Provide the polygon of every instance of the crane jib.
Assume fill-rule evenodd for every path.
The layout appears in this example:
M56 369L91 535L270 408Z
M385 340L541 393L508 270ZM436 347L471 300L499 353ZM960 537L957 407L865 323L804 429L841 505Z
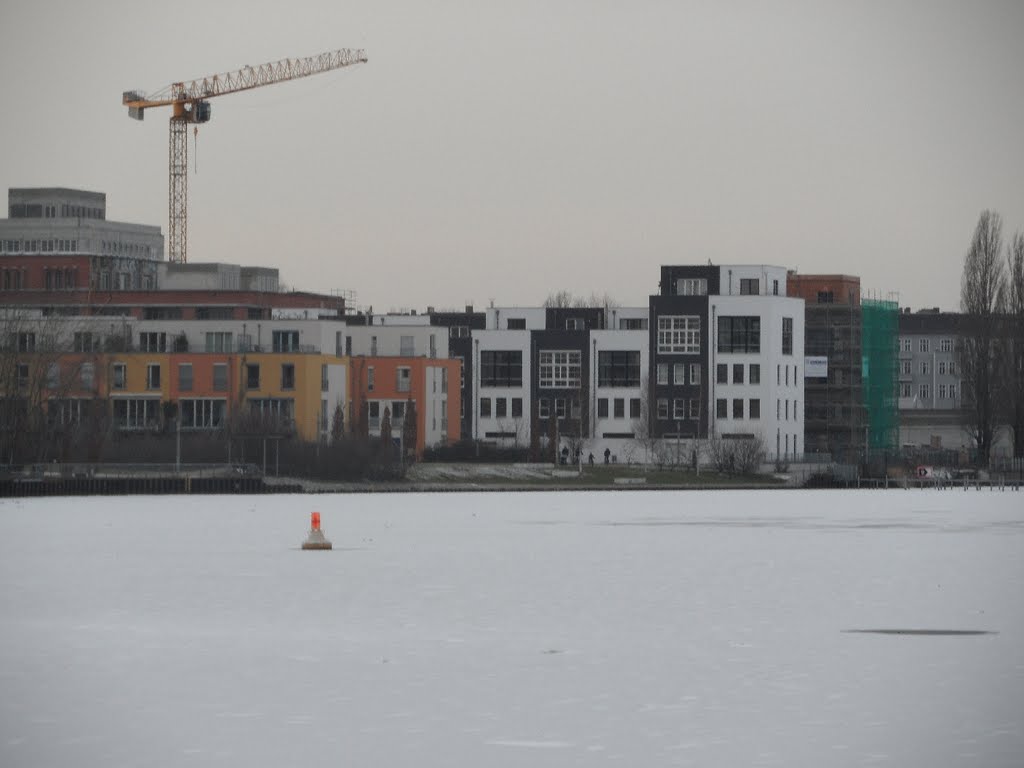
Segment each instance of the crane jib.
M186 123L207 123L211 117L209 98L317 74L368 61L363 49L339 49L314 56L296 59L287 59L194 80L176 82L156 93L148 95L138 90L123 91L122 104L128 107L129 117L142 121L147 108L171 106L170 131L168 260L183 263L187 261L187 142L184 130Z

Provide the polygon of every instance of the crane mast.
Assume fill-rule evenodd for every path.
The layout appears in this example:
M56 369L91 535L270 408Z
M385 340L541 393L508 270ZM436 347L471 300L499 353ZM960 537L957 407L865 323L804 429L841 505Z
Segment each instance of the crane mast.
M142 121L147 109L166 106L172 107L169 123L169 190L168 257L170 262L183 263L187 261L187 178L188 158L187 125L209 122L211 115L210 98L318 74L367 61L364 50L340 49L308 57L281 60L253 67L247 66L240 69L185 82L176 82L149 96L139 91L125 91L122 96L122 104L128 107L130 117Z

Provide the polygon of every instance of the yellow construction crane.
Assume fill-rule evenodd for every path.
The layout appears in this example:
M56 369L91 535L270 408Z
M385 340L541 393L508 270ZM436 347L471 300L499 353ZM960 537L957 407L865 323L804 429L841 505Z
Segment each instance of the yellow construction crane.
M125 91L121 102L128 107L130 117L142 121L146 109L171 105L169 156L169 212L168 257L171 262L185 263L187 259L187 125L209 122L211 115L210 98L321 73L368 61L363 50L341 49L305 58L281 60L256 67L246 66L241 69L186 82L176 82L149 96L139 91Z

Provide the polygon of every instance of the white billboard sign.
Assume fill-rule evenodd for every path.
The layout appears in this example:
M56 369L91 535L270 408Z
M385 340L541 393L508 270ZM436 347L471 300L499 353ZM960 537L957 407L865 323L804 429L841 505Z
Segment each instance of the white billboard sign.
M828 360L827 356L813 356L806 357L804 362L805 378L827 378L828 372Z

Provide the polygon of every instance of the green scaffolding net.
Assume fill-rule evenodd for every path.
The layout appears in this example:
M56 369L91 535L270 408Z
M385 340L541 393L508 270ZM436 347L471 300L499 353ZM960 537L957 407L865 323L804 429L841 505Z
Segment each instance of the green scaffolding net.
M862 374L867 423L867 448L872 451L895 451L898 446L899 424L897 395L898 389L898 320L899 308L897 302L884 300L862 300Z

